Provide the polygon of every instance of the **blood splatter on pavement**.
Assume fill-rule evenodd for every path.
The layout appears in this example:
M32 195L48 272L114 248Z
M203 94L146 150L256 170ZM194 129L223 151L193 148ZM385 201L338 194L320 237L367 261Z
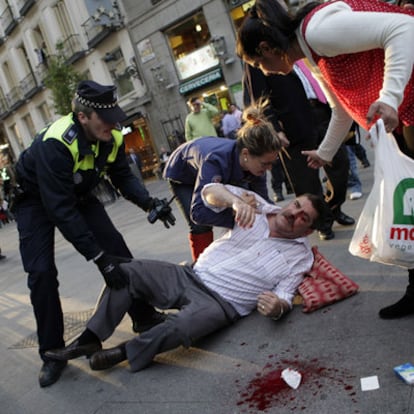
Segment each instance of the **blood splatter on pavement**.
M249 381L247 385L237 379L236 383L240 397L237 403L241 413L254 413L274 407L283 407L292 411L305 411L311 399L320 397L334 387L336 393L342 392L350 398L352 402L356 403L355 377L346 370L341 368L327 366L317 359L305 360L296 355L291 358L287 358L269 354L269 359L275 359L263 367L262 371L256 373L254 378ZM289 387L281 377L281 372L286 368L292 368L302 373L302 381L299 388L295 390ZM356 409L355 414L360 413Z

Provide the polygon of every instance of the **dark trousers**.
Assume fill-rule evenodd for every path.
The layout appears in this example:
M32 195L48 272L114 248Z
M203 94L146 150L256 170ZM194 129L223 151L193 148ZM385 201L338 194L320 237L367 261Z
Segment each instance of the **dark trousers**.
M301 150L311 150L317 148L324 136L330 117L330 108L326 105L313 103L312 108L312 114L315 125L317 125L317 134L310 128L308 140L304 141L291 141L291 144L281 152L281 158L292 183L294 192L297 196L307 192L321 196L325 196L319 175L319 171L308 167L306 157L302 155ZM333 214L326 218L326 229L331 228L334 218L334 216L346 199L347 185L349 170L349 162L345 146L341 146L332 161L331 166L327 165L323 167L328 179L328 185L329 191L326 195L325 200Z
M291 192L292 191L290 183L288 179L286 178L282 163L281 162L280 158L279 158L272 164L271 173L271 184L272 188L275 193L282 193L283 187L283 183L285 183L285 185L287 192Z
M359 143L354 143L356 144L350 144L349 147L351 148L355 155L358 159L364 166L368 164L369 163L366 152L365 148Z
M199 225L193 222L190 215L192 199L193 198L194 186L192 185L182 184L169 181L170 190L176 197L176 202L184 217L188 225L191 234L199 234L206 233L212 231L212 226Z
M327 165L324 166L324 170L328 179L328 187L329 191L326 200L329 206L333 210L338 209L345 202L346 198L347 186L349 170L349 160L345 146L341 146L331 162L331 166ZM311 110L314 122L317 132L317 147L323 139L327 130L331 116L331 110L328 104L323 104L318 101L313 100L311 103Z
M301 153L303 146L293 146L287 148L287 153L282 153L281 157L291 180L295 194L298 196L305 193L312 193L323 197L324 193L319 175L319 170L312 169L307 166L306 158ZM332 161L332 166L325 166L324 169L329 181L328 185L330 190L324 199L333 213L326 218L326 229L330 228L334 220L334 216L344 202L346 198L349 162L345 148L342 145Z
M410 269L408 269L408 275L409 283L406 291L407 295L413 298L414 298L414 268Z
M24 268L28 275L28 286L30 290L30 297L37 325L40 358L45 359L44 352L47 350L64 346L63 332L64 332L63 314L58 290L59 284L57 277L58 273L55 263L55 225L49 218L40 200L32 197L19 202L16 211L17 224L20 242L20 251ZM78 206L80 212L103 250L111 254L123 257L133 257L122 236L114 226L103 206L97 199L92 198L86 202ZM82 288L87 288L88 280L85 274L85 284Z
M329 191L325 198L328 204L333 211L337 210L345 202L346 198L347 187L349 172L349 160L346 148L343 144L334 157L331 166L327 165L324 166L324 170L328 179L328 185Z

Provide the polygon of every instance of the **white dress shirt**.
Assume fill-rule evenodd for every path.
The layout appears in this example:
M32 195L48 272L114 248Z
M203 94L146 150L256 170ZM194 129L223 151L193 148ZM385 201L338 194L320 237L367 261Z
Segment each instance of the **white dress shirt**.
M304 273L310 270L313 262L313 256L310 246L306 237L295 239L286 239L270 237L270 232L267 214L277 213L282 208L268 203L262 198L255 194L256 198L262 207L261 214L257 214L253 227L249 229L240 228L237 224L209 246L199 257L194 267L195 272L208 287L219 294L232 305L241 316L249 314L257 306L257 296L264 291L272 291L280 298L286 300L290 306L298 286L303 279ZM238 195L247 190L227 185L225 187L233 193ZM204 198L205 205L218 213L223 209L211 207Z

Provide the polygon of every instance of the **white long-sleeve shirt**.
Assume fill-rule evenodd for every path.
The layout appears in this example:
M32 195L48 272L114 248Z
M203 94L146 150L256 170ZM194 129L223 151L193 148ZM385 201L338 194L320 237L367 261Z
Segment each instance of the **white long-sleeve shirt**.
M270 230L267 215L277 213L282 208L268 203L262 198L255 194L257 200L262 207L262 213L257 215L253 227L249 229L240 228L237 224L220 238L213 242L199 257L194 267L195 272L208 287L219 294L232 305L241 316L249 314L257 305L257 296L264 291L272 291L280 298L286 300L290 306L298 286L303 279L304 273L309 271L313 262L313 255L306 237L294 239L285 239L270 237ZM225 187L234 194L240 195L247 190L227 185ZM204 200L205 205L218 213L223 209L213 207Z
M414 62L414 48L412 44L414 37L414 20L413 16L397 13L363 12L354 12L348 4L339 1L325 6L313 15L306 28L306 43L302 35L302 25L297 29L296 34L301 48L312 65L311 69L320 83L333 110L330 124L324 139L317 152L322 159L330 161L337 151L352 124L352 120L335 96L324 83L323 78L314 60L307 44L320 56L330 57L380 48L385 50L384 74L383 87L379 93L378 100L387 104L397 110L402 101L405 87L410 79ZM365 70L379 70L379 68L369 68ZM352 67L343 69L353 71Z

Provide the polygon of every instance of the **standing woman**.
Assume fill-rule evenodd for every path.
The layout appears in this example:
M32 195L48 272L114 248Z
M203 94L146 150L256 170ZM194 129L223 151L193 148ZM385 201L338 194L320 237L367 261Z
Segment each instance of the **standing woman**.
M239 30L237 47L239 55L248 63L259 68L265 73L289 73L295 61L306 57L312 71L323 87L332 108L332 117L324 139L317 150L301 152L306 156L310 167L317 168L331 161L350 128L353 119L366 130L378 118L382 118L387 132L395 131L401 138L399 142L402 151L414 159L414 77L413 73L414 48L410 46L414 38L414 12L377 0L354 0L332 1L323 4L311 3L301 9L292 17L277 0L257 0ZM384 308L380 312L381 318L395 318L414 313L414 269L409 269L409 285L403 298L394 305Z
M213 240L212 226L232 227L234 222L232 209L225 210L222 214L218 215L205 207L201 195L202 188L209 183L217 183L230 184L248 189L257 193L269 201L266 179L266 171L271 169L273 162L277 159L281 144L276 132L271 123L267 121L263 113L266 102L259 102L256 106L252 106L246 109L243 114L244 124L237 134L237 140L212 137L204 137L183 144L172 153L167 162L164 172L164 177L169 180L171 191L176 196L177 202L189 226L189 240L193 261L197 259L202 252Z

